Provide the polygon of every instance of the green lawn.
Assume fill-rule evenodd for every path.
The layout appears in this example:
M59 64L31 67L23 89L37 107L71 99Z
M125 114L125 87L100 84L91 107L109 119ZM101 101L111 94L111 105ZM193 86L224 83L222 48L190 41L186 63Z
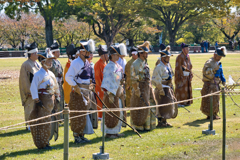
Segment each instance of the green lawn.
M176 159L221 159L222 143L222 120L218 120L214 121L214 128L216 131L216 135L202 135L202 130L207 129L209 122L206 118L206 116L201 113L200 108L201 100L195 100L191 106L187 107L192 113L189 113L181 107L177 118L168 120L174 127L168 128L158 128L150 132L142 133L142 140L129 128L122 128L121 133L125 134L125 138L113 139L106 139L105 147L105 151L110 154L110 158L117 159ZM27 59L21 58L16 58L12 59L0 59L0 127L16 124L24 121L24 113L21 105L18 84L18 78L20 66ZM35 146L32 139L31 133L25 130L25 128L12 130L0 131L0 159L63 159L63 127L60 127L60 133L59 138L56 142L52 140L50 143L55 149L50 151L38 150ZM240 159L240 110L227 96L226 100L227 120L227 140L226 159ZM93 153L97 153L101 144L101 133L100 128L95 130L96 134L85 136L89 139L93 141L89 144L74 144L73 141L72 131L69 132L70 137L69 159L91 159ZM228 54L227 57L222 59L223 67L226 79L230 74L236 81L240 76L240 54ZM202 78L201 70L205 61L213 55L210 54L190 55L193 66L194 73ZM149 55L148 61L152 74L158 55ZM202 88L203 82L195 75L192 82L193 88ZM174 69L175 64L176 54L169 60ZM193 97L200 97L200 90L193 90ZM65 66L68 58L60 58L61 63ZM239 96L233 96L233 99L240 105ZM98 61L98 57L94 57L94 62ZM220 107L220 115L222 118L222 110ZM130 121L128 116L128 123Z

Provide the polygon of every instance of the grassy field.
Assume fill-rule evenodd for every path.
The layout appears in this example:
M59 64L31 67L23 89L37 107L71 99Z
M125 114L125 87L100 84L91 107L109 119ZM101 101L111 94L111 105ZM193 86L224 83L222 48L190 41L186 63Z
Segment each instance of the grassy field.
M106 139L105 147L105 151L110 154L110 158L117 159L129 159L133 160L146 159L198 159L202 160L211 159L221 159L222 143L222 120L214 120L214 128L216 131L216 135L202 135L202 131L208 128L209 121L206 120L206 116L202 114L200 110L201 100L195 100L191 106L187 107L191 112L189 113L181 107L177 118L168 120L174 127L168 128L158 128L149 132L141 133L143 138L141 139L129 128L122 128L121 133L125 134L125 138L113 139ZM35 146L30 132L25 130L25 128L12 130L0 131L0 159L27 159L31 160L46 159L63 159L63 127L60 127L59 139L56 142L52 140L50 143L55 149L50 151L42 150L38 150ZM0 127L16 124L24 121L24 114L20 99L18 84L19 71L21 64L27 59L21 58L16 58L12 59L0 59ZM240 110L227 96L226 100L227 120L227 140L226 159L240 159ZM70 130L69 147L69 159L91 159L93 153L97 153L101 144L101 133L100 128L95 130L96 134L85 136L92 141L90 144L74 144L73 141L72 131ZM233 79L237 80L240 76L240 54L228 54L222 61L225 77L232 75ZM213 55L210 54L200 54L196 55L190 55L193 66L193 72L200 77L202 77L201 70L205 61ZM158 55L149 55L148 61L152 74ZM192 82L193 88L201 88L203 84L200 78L195 75ZM193 97L200 97L200 91L198 90L193 90ZM175 66L176 55L170 59L173 69ZM62 65L64 66L68 58L60 58ZM233 96L233 99L240 105L239 96ZM222 118L222 110L220 106L220 112L219 114ZM96 62L98 59L97 57L92 61Z

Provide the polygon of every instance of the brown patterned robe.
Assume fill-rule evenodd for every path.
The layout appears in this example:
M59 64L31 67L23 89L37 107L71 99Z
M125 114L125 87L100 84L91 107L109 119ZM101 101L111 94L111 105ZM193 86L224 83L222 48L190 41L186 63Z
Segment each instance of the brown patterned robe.
M47 124L35 126L30 127L30 128L34 143L37 147L39 149L41 149L45 147L49 144L49 139L51 135L51 128L52 124L49 123ZM50 94L39 94L39 99L42 101L43 105L46 108L36 107L36 105L35 103L32 111L29 117L29 121L30 120L46 116L51 114L54 107L54 104L55 96ZM51 117L46 118L35 122L31 122L28 124L32 125L36 124L49 122L51 121Z
M128 61L125 67L126 81L125 89L126 93L126 107L130 107L130 103L131 95L132 86L130 85L132 85L131 80L131 67L132 63L136 60L132 58L130 61Z
M92 103L89 102L93 101L96 105L96 102L95 97L94 97L89 89L89 85L78 84L80 88L85 88L89 90L87 90L81 89L82 95L83 93L85 100L87 96L88 98L88 102L86 106L83 99L83 96L73 91L71 92L70 97L69 105L68 105L70 110L89 110L90 106L91 108ZM87 122L86 116L82 116L80 117L74 118L70 120L71 125L71 129L74 133L78 133L79 134L83 133L85 127ZM86 114L88 112L83 113L71 112L70 115L70 117L74 117L80 115Z
M132 95L130 101L131 107L139 107L150 106L150 93L152 92L151 88L150 75L150 69L148 65L146 60L144 60L144 61L139 58L133 62L133 63L131 67L131 76L132 84L137 83L139 84L139 86L142 97L139 97L135 95L134 91L132 91ZM148 109L136 110L130 111L131 121L132 126L136 129L139 130L151 130L155 128L156 128L155 108L151 110L155 113L154 114Z
M175 93L177 101L181 101L189 99L192 99L192 88L191 84L192 76L191 71L189 75L190 76L184 76L183 73L182 65L183 65L190 71L192 70L192 66L191 61L189 55L187 56L186 57L182 51L181 54L178 55L176 59L175 72ZM193 103L193 101L189 101L181 103L183 105L189 105Z
M59 60L55 59L53 59L52 62L52 66L49 70L53 72L57 80L59 87L60 94L61 98L60 96L60 101L55 104L58 106L58 111L62 111L64 108L64 98L63 83L63 69L61 64ZM59 117L59 119L63 119L63 114L60 114Z
M203 80L204 84L202 89L201 91L201 95L203 96L211 93L216 92L220 90L219 83L220 85L221 79L216 77L215 76L216 70L214 69L218 69L217 61L214 60L214 58L210 58L204 65L203 70ZM202 98L201 104L201 108L200 109L204 115L205 114L206 116L210 116L210 97L204 97L206 98ZM220 96L218 95L214 95L213 98L213 115L217 115L217 114L219 111L219 104ZM212 72L210 71L211 69L212 71Z
M120 108L119 103L119 99L123 94L123 90L122 86L119 86L116 96L114 96L114 105L113 103L109 101L109 96L105 91L103 100L105 104L106 104L108 108ZM108 128L112 128L116 127L119 121L116 117L112 116L109 116L113 114L110 112L107 112L110 114L105 114L105 124ZM120 111L114 111L116 112L112 112L115 114L119 117L121 117L120 115ZM125 108L125 105L123 100L122 103L122 108ZM124 116L126 116L125 114Z

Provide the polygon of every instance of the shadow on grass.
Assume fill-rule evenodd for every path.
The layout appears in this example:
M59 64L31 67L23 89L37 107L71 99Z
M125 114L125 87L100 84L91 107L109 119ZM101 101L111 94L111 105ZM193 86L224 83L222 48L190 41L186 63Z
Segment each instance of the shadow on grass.
M0 155L0 159L10 159L14 157L19 157L32 154L37 154L35 155L41 154L45 154L50 150L46 150L34 148L32 149L23 150L19 151L7 152L2 155ZM69 148L84 147L88 145L91 145L97 143L102 142L102 137L98 137L91 139L90 138L91 142L90 143L76 144L73 142L73 138L71 137L69 137ZM125 136L120 138L127 138L125 137L137 135L134 131L129 130L122 132L126 135ZM62 150L63 152L63 144L58 144L56 145L50 145L55 148L54 149L53 151L56 150ZM105 138L105 140L106 142L115 140L117 139ZM21 131L15 131L20 133L17 134L22 134L23 130ZM147 131L145 132L141 132L140 134L142 135L146 133L147 133ZM24 131L27 133L28 133L28 131ZM102 145L101 143L99 146ZM17 135L16 132L15 135ZM10 134L12 133L7 133ZM10 135L5 135L8 136Z
M27 129L22 129L24 130L11 131L13 132L0 133L0 137L7 137L19 135L30 133L32 132L25 130Z
M8 153L10 152L7 152L2 155L0 155L0 159L8 159L10 157L16 157L28 155L33 154L45 154L43 153L50 151L48 150L41 149L33 148L35 149L30 149L18 151L12 152ZM59 144L57 145L51 146L55 148L53 149L56 150L63 149L63 144Z
M198 127L202 124L207 123L205 122L210 122L210 120L209 120L205 118L205 119L196 120L192 122L188 122L182 125L185 125Z

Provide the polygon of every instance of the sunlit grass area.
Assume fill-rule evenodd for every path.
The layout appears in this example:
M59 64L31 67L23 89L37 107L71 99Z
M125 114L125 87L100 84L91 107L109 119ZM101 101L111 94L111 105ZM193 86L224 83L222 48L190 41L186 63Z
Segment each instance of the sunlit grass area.
M173 126L168 128L158 128L152 131L141 133L142 140L128 127L122 128L121 133L125 133L125 137L117 139L106 139L105 147L105 151L110 154L110 158L117 159L129 159L133 160L146 159L198 159L202 160L209 159L221 159L222 145L222 120L215 120L213 125L217 135L203 135L202 130L208 129L209 120L206 120L206 116L202 114L200 110L201 100L195 100L192 105L188 107L189 113L183 108L179 108L179 112L177 118L168 120ZM24 121L24 112L21 104L18 83L19 70L21 65L26 59L22 58L15 58L11 59L0 59L0 127L16 124ZM35 146L32 139L31 133L24 128L12 130L0 131L0 159L63 159L63 127L60 127L59 138L56 142L52 140L50 143L55 149L50 151L42 150L38 150ZM234 104L230 98L226 97L227 133L226 159L240 159L240 108ZM100 127L95 130L95 134L85 136L93 142L86 144L74 144L73 141L72 131L70 129L69 136L70 145L69 152L69 159L91 159L93 153L99 152L99 148L102 144L101 137L102 133ZM226 78L231 75L235 81L240 77L240 54L229 54L221 60ZM201 80L202 75L201 71L206 60L210 58L213 54L192 54L190 56L193 66L194 77L192 83L193 88L201 88L203 84ZM152 73L159 55L149 55L148 62ZM200 90L193 90L193 97L201 97ZM178 55L174 55L170 61L173 68L175 67L175 60ZM59 59L64 68L68 58L61 58ZM232 96L238 105L240 101L239 96ZM222 117L222 102L220 99L220 111L219 116ZM93 61L96 62L100 57L94 57ZM130 123L129 116L127 121Z

